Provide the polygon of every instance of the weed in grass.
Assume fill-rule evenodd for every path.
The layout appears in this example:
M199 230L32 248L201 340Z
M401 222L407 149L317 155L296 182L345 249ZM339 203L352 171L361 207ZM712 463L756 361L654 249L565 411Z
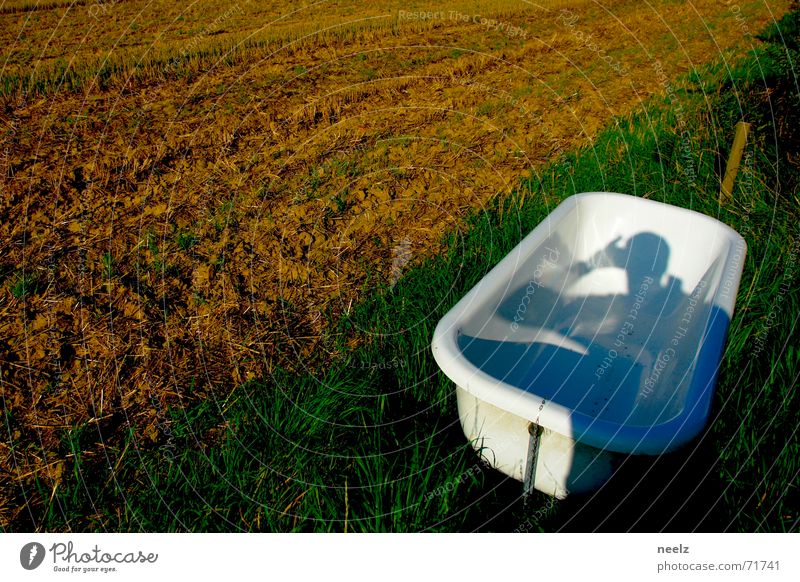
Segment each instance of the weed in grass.
M496 104L492 102L487 102L478 106L474 114L479 117L484 116L491 116L494 112L496 108Z
M369 67L365 67L361 69L360 74L363 79L367 81L372 81L378 77L378 72L374 69Z
M319 195L318 191L319 189L325 181L325 172L323 167L314 167L310 170L308 179L307 179L305 188L307 200L311 200L316 199Z
M347 190L342 191L344 192L339 193L332 198L337 213L343 213L348 209L349 205L348 199L348 194Z
M233 199L226 200L228 201L223 202L217 212L212 215L211 220L213 227L217 233L221 233L227 226L235 224L236 217L235 214L235 203Z
M37 293L39 289L39 281L37 275L30 273L20 273L9 286L9 290L14 297L18 299L21 299L29 295Z
M178 245L181 250L187 251L194 247L198 243L199 239L195 233L191 232L179 232L177 236L176 241Z
M110 251L106 251L101 257L103 277L107 280L111 280L114 276L114 261L113 256Z

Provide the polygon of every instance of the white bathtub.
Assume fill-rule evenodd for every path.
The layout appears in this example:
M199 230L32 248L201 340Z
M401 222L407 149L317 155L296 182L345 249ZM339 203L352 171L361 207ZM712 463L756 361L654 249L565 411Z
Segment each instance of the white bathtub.
M746 250L742 236L719 221L695 212L636 197L611 193L584 193L566 199L440 320L431 345L438 365L456 385L459 416L466 436L489 463L508 474L556 497L593 490L610 477L621 454L664 454L690 441L706 425L728 325L732 315ZM539 440L529 438L529 430L538 428Z

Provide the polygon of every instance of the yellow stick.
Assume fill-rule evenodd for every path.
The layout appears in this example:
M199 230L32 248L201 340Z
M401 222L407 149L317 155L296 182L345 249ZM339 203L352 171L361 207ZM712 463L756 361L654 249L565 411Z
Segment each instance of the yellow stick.
M743 151L746 144L748 134L750 127L750 123L741 121L736 124L733 145L727 162L719 196L719 204L727 203L731 198L734 182L739 169Z

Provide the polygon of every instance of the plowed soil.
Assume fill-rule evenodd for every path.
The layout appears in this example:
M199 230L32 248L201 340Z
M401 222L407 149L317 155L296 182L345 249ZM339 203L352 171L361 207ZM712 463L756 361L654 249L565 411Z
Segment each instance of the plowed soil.
M192 26L180 33L173 30L177 12L160 21L136 15L144 2L105 3L120 13L96 26L97 36L80 38L81 13L64 14L63 5L34 10L13 2L0 11L0 35L9 48L3 74L9 88L1 103L0 186L0 394L4 402L0 459L0 526L21 511L13 485L38 476L55 488L70 459L58 446L66 431L79 426L95 427L96 445L85 454L102 455L103 442L129 423L143 439L158 439L157 409L228 392L246 380L268 374L274 366L318 366L334 355L325 322L342 314L378 281L390 286L414 260L437 251L443 233L457 229L469 211L514 188L520 178L572 148L590 145L596 132L665 90L656 61L668 78L676 80L711 61L736 58L758 42L746 32L759 31L788 8L788 1L740 2L735 9L715 1L496 2L408 8L394 2L372 10L369 28L357 23L356 10L340 3L330 21L338 32L311 34L295 43L304 12L293 15L295 29L272 28L270 41L215 55L210 46L230 47L251 34L254 18L275 19L291 9L275 2L263 15L246 2L236 14L192 12ZM81 87L27 91L13 78L73 57L86 77ZM118 44L115 60L137 62L153 46L164 58L93 82L94 61ZM325 12L314 10L315 31L325 26ZM124 32L131 22L139 22L139 35Z

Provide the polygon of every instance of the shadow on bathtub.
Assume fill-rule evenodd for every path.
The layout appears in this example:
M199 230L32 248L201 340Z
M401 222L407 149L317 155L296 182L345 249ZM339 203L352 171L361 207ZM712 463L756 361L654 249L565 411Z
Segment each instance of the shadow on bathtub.
M577 262L563 250L575 247L560 241L555 233L540 254L519 269L515 280L493 308L476 311L486 315L469 319L459 331L458 344L464 356L481 371L501 381L561 405L582 416L581 426L604 420L621 426L651 427L681 416L687 407L706 407L695 413L705 415L713 387L729 321L727 313L715 305L714 298L723 265L722 257L712 262L704 274L687 289L685 282L669 274L670 248L664 238L650 232L641 232L624 241L617 238L586 261ZM600 462L590 455L584 459L574 456L566 489L580 491L583 477L594 470L591 465Z

